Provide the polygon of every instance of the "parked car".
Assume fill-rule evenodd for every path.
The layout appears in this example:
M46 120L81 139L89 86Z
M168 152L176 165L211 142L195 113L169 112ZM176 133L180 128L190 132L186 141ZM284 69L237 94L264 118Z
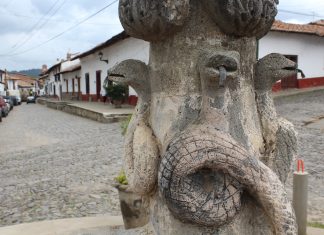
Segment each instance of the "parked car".
M22 100L21 98L21 94L19 90L8 90L7 93L8 96L12 96L16 97L17 103L13 105L20 105Z
M17 97L15 96L9 96L13 101L13 105L16 106L19 104L18 101Z
M5 101L1 95L0 97L0 101L1 113L2 117L6 117L8 115L9 111L9 110Z
M3 97L5 100L5 102L10 104L10 110L12 110L14 105L14 99L10 96L3 96Z
M21 97L20 96L16 96L17 101L18 105L21 105Z
M8 100L5 99L5 102L9 111L8 114L10 112L12 107L8 101Z
M36 97L34 96L28 96L27 99L26 103L28 104L29 103L35 103L36 101Z

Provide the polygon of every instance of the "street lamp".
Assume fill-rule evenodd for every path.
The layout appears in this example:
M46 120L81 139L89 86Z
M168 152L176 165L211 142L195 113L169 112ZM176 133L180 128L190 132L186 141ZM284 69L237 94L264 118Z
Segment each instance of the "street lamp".
M109 61L108 59L102 59L103 55L104 54L100 51L98 54L99 58L99 60L107 63L108 65Z

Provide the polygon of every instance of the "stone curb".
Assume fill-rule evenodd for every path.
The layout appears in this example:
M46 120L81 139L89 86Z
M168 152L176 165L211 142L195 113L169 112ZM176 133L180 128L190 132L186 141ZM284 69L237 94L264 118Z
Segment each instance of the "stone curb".
M89 119L99 122L104 123L110 123L119 122L125 120L129 114L130 113L120 114L115 114L103 113L92 110L91 110L74 105L71 103L64 101L55 101L38 98L37 101L38 104L45 105L49 108L50 108L68 113Z
M296 96L300 95L314 92L319 91L324 91L324 87L322 86L320 87L305 88L301 89L291 89L283 91L275 92L271 93L273 94L273 98L276 99L292 96Z
M79 218L65 219L45 221L40 222L28 223L4 227L0 227L0 235L58 235L81 234L85 234L81 231L92 230L104 230L109 231L109 229L119 229L119 230L123 228L123 221L121 216L101 216L99 217L91 217Z

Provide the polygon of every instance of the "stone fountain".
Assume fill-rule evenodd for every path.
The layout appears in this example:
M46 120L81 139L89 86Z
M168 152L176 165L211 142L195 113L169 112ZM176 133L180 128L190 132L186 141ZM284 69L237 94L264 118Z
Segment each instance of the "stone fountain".
M292 124L277 116L271 93L271 87L276 81L297 72L295 63L278 54L271 54L257 61L257 41L269 31L277 12L278 0L119 0L120 20L126 32L130 35L150 42L150 57L148 65L136 60L126 60L115 66L109 71L111 80L132 86L138 92L139 100L126 135L124 166L131 189L137 193L150 198L150 223L153 227L155 234L168 235L195 235L200 234L235 235L293 235L297 234L294 212L285 192L284 184L291 169L291 163L296 153L296 136Z

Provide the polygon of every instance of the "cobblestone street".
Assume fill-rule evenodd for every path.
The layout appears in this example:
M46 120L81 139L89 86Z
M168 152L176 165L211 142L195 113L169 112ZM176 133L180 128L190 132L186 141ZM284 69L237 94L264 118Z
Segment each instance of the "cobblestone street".
M20 106L15 107L8 117L4 119L0 126L0 226L25 222L48 219L72 217L91 216L98 214L119 214L118 192L112 187L113 179L121 169L122 157L122 139L119 124L103 124L47 108L43 106L24 103Z
M312 221L324 223L324 144L324 124L322 117L324 118L324 94L323 90L296 96L290 96L276 100L276 104L279 115L284 117L294 124L295 129L298 133L298 153L300 158L304 160L306 169L309 173L308 216L308 221ZM290 177L287 187L287 191L291 196L292 188L292 177ZM296 164L294 164L294 169L296 169Z
M112 187L113 179L121 169L122 161L122 138L119 124L103 124L47 108L43 106L23 103L21 106L15 107L8 117L4 119L0 126L0 226L40 220L74 217L91 216L98 214L106 214L115 215L120 214L117 191ZM324 222L324 165L323 161L324 151L324 124L319 117L324 116L324 93L320 91L306 95L294 96L277 99L276 102L279 114L286 118L294 124L299 136L299 155L305 159L306 168L310 172L309 199L309 220L313 221ZM288 191L291 195L292 180L291 177L288 183Z

